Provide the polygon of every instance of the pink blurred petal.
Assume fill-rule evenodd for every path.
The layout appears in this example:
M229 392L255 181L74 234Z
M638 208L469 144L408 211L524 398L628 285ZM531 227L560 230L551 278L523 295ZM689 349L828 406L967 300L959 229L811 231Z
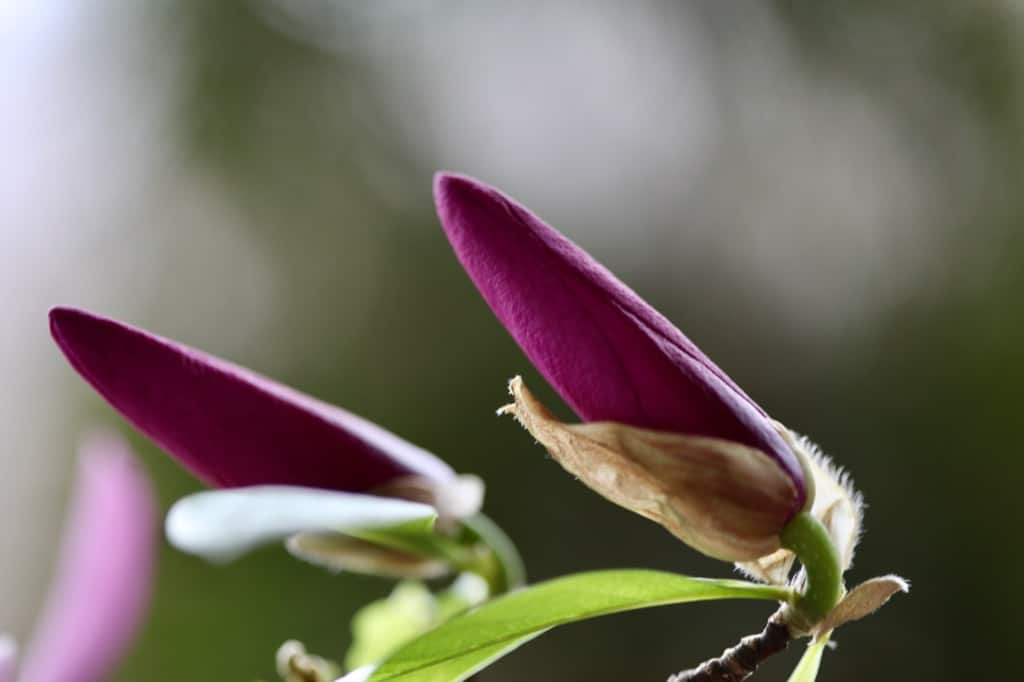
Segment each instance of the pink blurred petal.
M489 305L541 373L585 421L615 421L639 427L716 437L739 442L766 452L780 464L799 487L800 499L794 501L794 512L802 506L806 494L801 466L764 411L672 324L579 247L500 191L463 175L439 174L435 180L435 198L440 219L459 259Z
M30 642L20 678L26 682L99 682L109 675L133 639L148 604L158 526L153 495L148 482L126 445L113 437L101 436L83 444L76 486L55 579L34 636Z
M444 482L454 479L454 471L434 455L355 415L302 394L238 366L114 320L71 308L55 308L50 312L51 334L76 370L118 411L208 484L226 487L271 484L307 486L363 493L401 476L418 475Z
M15 642L11 637L4 635L0 635L0 682L14 682L17 663L17 647Z

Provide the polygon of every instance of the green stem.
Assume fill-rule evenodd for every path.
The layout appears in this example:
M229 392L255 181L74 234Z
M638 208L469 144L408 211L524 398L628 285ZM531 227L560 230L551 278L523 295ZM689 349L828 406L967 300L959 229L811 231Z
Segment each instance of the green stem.
M803 591L791 604L790 624L803 631L809 631L831 611L843 595L842 569L838 553L824 525L805 510L791 520L781 534L782 545L796 554L806 572L806 584Z
M487 572L483 574L491 586L492 597L524 585L526 581L525 571L522 560L513 542L497 524L483 514L479 513L462 520L463 526L471 541L481 544L487 548Z
M435 557L443 560L459 571L476 573L487 581L491 598L521 586L526 582L521 559L513 543L495 523L480 513L462 520L460 531L453 537L440 532L424 533L418 528L406 529L395 527L381 530L351 531L351 536L415 555Z

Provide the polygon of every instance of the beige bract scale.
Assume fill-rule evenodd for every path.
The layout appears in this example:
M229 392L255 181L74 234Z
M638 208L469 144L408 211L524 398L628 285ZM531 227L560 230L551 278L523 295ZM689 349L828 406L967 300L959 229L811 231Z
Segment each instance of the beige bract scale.
M613 502L658 523L681 540L705 554L726 561L751 561L774 553L781 547L780 533L788 521L798 492L790 477L774 460L759 450L726 440L635 428L611 421L568 425L559 421L530 393L518 376L508 384L514 403L501 408L498 414L512 414L548 451L556 461L592 489Z

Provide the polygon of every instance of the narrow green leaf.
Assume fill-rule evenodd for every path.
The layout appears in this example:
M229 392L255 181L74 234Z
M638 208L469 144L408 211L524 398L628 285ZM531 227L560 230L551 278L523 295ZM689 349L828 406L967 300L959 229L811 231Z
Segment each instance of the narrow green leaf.
M787 601L793 593L786 588L732 580L712 580L646 570L611 570L577 574L552 580L499 597L464 615L447 622L404 646L383 662L370 678L372 682L458 682L552 627L603 615L643 608L696 601L742 598Z
M787 682L814 682L818 673L823 653L828 641L828 636L814 642L809 645L797 666L789 678Z
M396 499L292 486L255 486L241 488L205 491L182 498L169 511L165 524L168 540L178 549L215 561L227 561L261 544L285 538L295 533L312 531L351 532L367 529L376 529L386 536L390 529L404 537L430 533L437 512L428 505Z
M485 668L493 662L540 635L545 631L540 631L511 642L506 642L475 650L461 656L457 656L419 670L415 674L415 681L420 682L450 682L454 680L464 680ZM359 668L340 678L337 682L371 682L377 678L371 677L375 669L372 665Z
M545 632L542 630L519 638L483 647L418 669L412 673L386 679L414 680L418 682L452 682L465 680L514 650ZM370 676L370 682L374 682L381 678Z

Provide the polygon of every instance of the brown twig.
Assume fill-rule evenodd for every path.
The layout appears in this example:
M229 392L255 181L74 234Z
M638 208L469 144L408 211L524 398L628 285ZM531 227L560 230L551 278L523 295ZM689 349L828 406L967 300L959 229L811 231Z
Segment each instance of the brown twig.
M670 676L667 682L741 682L753 674L761 663L769 657L785 649L793 638L787 626L773 618L760 634L745 637L735 646L724 651L721 656L707 661L695 668Z

